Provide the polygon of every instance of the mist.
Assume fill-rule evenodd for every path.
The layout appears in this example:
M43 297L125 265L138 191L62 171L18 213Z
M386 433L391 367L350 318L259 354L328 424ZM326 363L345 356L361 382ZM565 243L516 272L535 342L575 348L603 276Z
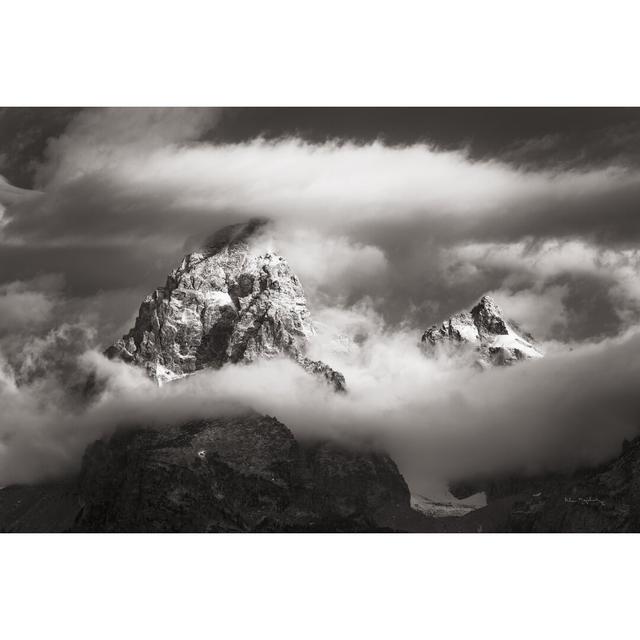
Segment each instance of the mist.
M414 492L426 491L435 484L488 474L564 471L606 460L619 450L623 440L639 433L640 407L636 385L640 368L640 335L636 332L595 344L562 351L514 367L475 371L464 357L444 354L430 360L420 349L414 330L386 331L370 308L359 312L327 310L319 316L339 326L343 336L361 336L357 342L336 340L334 331L319 332L312 355L321 356L346 375L348 394L335 394L328 386L286 359L266 360L249 365L227 365L219 370L207 370L158 388L142 371L119 362L111 362L92 349L70 356L65 348L51 349L54 338L31 352L32 370L39 358L49 358L40 374L18 386L15 375L5 362L0 390L3 411L0 417L0 485L47 480L78 471L84 448L95 439L109 436L117 427L159 427L194 419L252 410L279 418L300 439L334 439L348 446L376 448L391 453ZM95 375L103 391L90 401L71 394L89 374ZM68 342L80 343L77 336L66 336Z

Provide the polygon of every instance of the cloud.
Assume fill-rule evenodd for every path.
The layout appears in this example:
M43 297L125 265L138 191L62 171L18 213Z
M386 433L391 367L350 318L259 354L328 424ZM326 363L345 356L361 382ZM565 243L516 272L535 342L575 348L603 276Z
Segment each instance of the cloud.
M9 332L15 332L20 333L32 330L47 324L52 316L57 300L57 294L63 285L63 279L58 275L47 275L28 281L16 281L0 285L0 335Z
M38 193L31 190L18 188L9 183L4 176L0 175L0 212L4 212L6 207L23 201L37 194Z
M248 407L283 420L299 438L331 437L353 444L377 445L391 452L414 490L421 491L437 482L486 473L536 472L563 469L600 462L618 451L623 438L637 434L640 423L640 403L636 388L640 365L640 335L636 332L512 367L477 373L455 358L428 359L421 352L412 331L389 330L371 309L345 310L337 324L347 337L362 333L365 338L348 342L349 347L321 337L316 350L344 372L349 382L349 394L334 394L326 385L287 360L263 360L251 365L229 365L218 371L210 370L158 388L138 369L106 359L94 351L77 350L61 359L63 348L75 332L66 328L42 342L36 352L47 361L47 368L19 386L11 385L12 376L6 374L0 389L3 412L0 418L0 484L38 480L77 470L85 445L121 426L158 426L209 415L222 415ZM102 392L88 403L70 399L62 390L93 373Z
M45 153L45 159L36 172L35 183L41 187L48 188L75 180L85 175L116 168L122 162L144 162L145 155L163 147L195 140L214 125L219 116L218 110L199 108L102 108L83 110L73 118L63 134L50 140Z
M304 286L306 293L314 299L329 299L335 303L353 298L359 299L376 288L380 281L386 279L389 265L385 255L379 247L364 244L339 235L323 235L316 231L294 227L288 228L281 224L277 226L267 226L263 241L269 249L285 256Z
M463 152L439 151L424 145L396 148L377 143L362 145L329 143L314 146L293 139L270 143L259 140L239 145L159 143L151 126L150 139L133 139L106 148L91 138L70 144L64 136L51 145L53 159L47 170L55 171L47 195L34 205L17 211L10 232L42 241L64 238L78 243L91 233L90 219L98 226L103 241L123 240L129 232L141 240L148 231L153 239L160 232L176 231L178 218L186 236L226 220L231 211L236 217L260 215L321 229L361 230L372 225L378 230L419 224L424 231L440 237L499 235L517 235L523 232L598 231L602 218L593 216L593 202L640 187L639 175L617 168L580 172L523 172L494 161L472 162Z
M537 242L529 239L511 243L472 243L455 246L442 251L441 268L442 277L453 286L460 282L474 282L476 287L497 286L495 296L511 306L524 324L533 330L533 325L540 327L542 334L548 337L552 329L558 331L564 329L576 338L592 337L601 333L616 334L637 322L640 309L640 289L638 285L640 270L640 251L635 248L606 248L585 241L556 239ZM550 327L544 325L542 309L549 312ZM523 306L526 301L533 303L532 296L539 298L537 305Z
M61 397L67 396L74 385L71 381L75 378L75 383L83 387L87 380L82 371L78 371L77 362L78 358L93 346L95 339L95 331L89 326L79 323L74 324L64 324L50 331L43 337L35 337L28 341L22 348L20 357L16 364L14 378L18 384L39 384L43 382L48 384L54 382L60 386Z
M500 265L471 282L449 278L449 290L441 282L447 249L466 245L490 248L532 244L562 242L565 255L540 261L540 268L567 273L563 260L571 259L578 270L580 255L568 256L571 247L587 246L625 256L626 243L639 236L640 228L635 212L640 192L640 174L617 166L585 170L524 171L494 160L472 161L464 151L444 151L420 144L402 147L334 142L311 144L292 139L219 145L197 141L204 131L215 124L216 112L185 110L87 110L76 116L63 136L52 140L38 180L46 192L9 207L0 237L0 266L5 279L29 278L44 262L65 275L70 295L88 297L99 291L150 290L163 283L166 273L216 228L256 216L271 218L277 227L283 252L299 269L314 304L330 299L356 301L367 296L376 301L388 321L401 322L410 314L425 325L468 305L489 289L517 290L494 276ZM581 320L580 331L585 337L615 331L616 320L606 316L599 327ZM627 275L612 262L613 277L621 276L621 301L633 286L634 265ZM477 272L481 252L466 251L455 267ZM619 316L629 323L636 311L620 305ZM571 307L580 303L583 296L569 295L564 302ZM595 271L582 269L585 279L593 281ZM567 332L575 325L570 312Z
M514 292L507 290L491 291L487 294L501 301L500 305L508 317L523 326L539 340L554 339L568 326L569 318L565 303L568 292L568 285L547 286L547 288L541 291L530 289Z
M500 150L500 157L511 164L537 169L544 167L562 168L579 166L584 168L610 166L626 167L639 165L638 142L640 142L640 128L637 122L633 120L597 127L584 128L579 126L572 130L566 130L562 133L547 133L541 136L520 139L512 141ZM623 115L621 110L617 115Z

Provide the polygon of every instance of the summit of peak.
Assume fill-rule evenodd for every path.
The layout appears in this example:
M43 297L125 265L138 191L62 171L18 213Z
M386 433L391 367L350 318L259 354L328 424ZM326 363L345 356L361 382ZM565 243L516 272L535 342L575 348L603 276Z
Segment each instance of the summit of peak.
M475 306L474 308L482 307L494 310L501 314L500 308L494 298L489 295L483 295Z
M492 297L484 295L476 305L470 311L473 320L479 331L484 331L493 334L503 335L508 333L507 326L501 309Z
M532 338L527 334L523 334L515 323L504 318L502 310L491 296L485 294L472 309L455 314L438 326L434 325L425 331L422 337L422 343L428 347L435 347L442 344L463 345L470 345L481 354L478 361L482 364L510 364L516 361L541 357L542 353L535 347Z

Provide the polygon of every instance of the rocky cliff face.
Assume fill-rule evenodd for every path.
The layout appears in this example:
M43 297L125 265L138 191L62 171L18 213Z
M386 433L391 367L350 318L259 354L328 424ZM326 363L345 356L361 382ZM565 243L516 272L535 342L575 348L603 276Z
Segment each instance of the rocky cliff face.
M309 372L322 376L338 391L346 390L344 377L323 362L311 360L304 355L307 344L314 331L302 285L283 257L260 247L260 221L226 227L215 235L203 249L186 256L179 267L170 273L164 287L157 289L143 301L133 329L106 351L107 355L145 367L149 374L160 382L172 380L208 367L218 368L226 363L250 362L256 359L285 355L293 359Z
M478 479L464 483L458 483L451 487L452 493L461 499L482 490L487 498L487 506L457 520L447 522L449 531L477 531L557 533L568 532L640 532L640 436L629 442L625 442L621 454L610 461L593 468L584 468L571 473L557 473L534 476L513 476Z
M426 330L422 337L422 343L428 351L444 347L467 348L477 356L477 364L482 367L493 365L509 365L521 360L542 357L542 353L536 348L532 337L525 333L512 321L507 320L494 300L488 296L483 296L479 302L468 312L457 313L439 326L435 325Z
M0 490L0 531L169 532L382 531L424 526L425 519L411 510L409 489L390 457L373 451L353 451L328 442L299 443L284 425L274 418L252 414L195 421L161 430L139 429L119 431L108 440L96 442L86 452L79 477L73 482L36 487L14 487Z
M277 419L254 416L203 421L162 432L140 431L119 434L109 442L96 443L86 454L77 496L82 509L72 526L69 517L69 490L54 486L48 509L60 521L63 515L72 531L371 531L375 530L453 532L640 532L640 437L625 444L621 454L606 464L568 474L495 479L459 492L460 497L484 488L489 502L485 508L448 510L441 505L414 504L412 510L407 486L392 460L381 453L352 451L327 443L300 445ZM48 505L38 493L40 512ZM32 528L37 519L21 516Z
M517 532L640 532L640 437L630 442L625 443L622 454L610 462L593 469L582 469L570 475L560 475L526 480L521 491L514 496L507 523L507 530Z

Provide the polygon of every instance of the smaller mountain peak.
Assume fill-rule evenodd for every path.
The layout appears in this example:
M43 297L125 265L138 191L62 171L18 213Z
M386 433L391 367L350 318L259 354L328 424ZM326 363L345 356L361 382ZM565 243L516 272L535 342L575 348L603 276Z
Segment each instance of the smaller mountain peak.
M458 346L468 345L480 354L479 364L510 364L516 361L541 357L541 352L534 346L533 339L527 334L522 332L515 323L504 318L502 310L491 296L484 295L468 313L464 311L453 315L439 326L435 325L426 330L422 337L422 343L428 348L446 344Z
M471 310L471 314L478 314L483 312L495 316L502 316L503 314L501 307L497 303L494 298L488 295L483 295L480 299L476 304Z
M491 308L499 308L494 298L488 295L483 295L480 299L476 306L481 306Z

